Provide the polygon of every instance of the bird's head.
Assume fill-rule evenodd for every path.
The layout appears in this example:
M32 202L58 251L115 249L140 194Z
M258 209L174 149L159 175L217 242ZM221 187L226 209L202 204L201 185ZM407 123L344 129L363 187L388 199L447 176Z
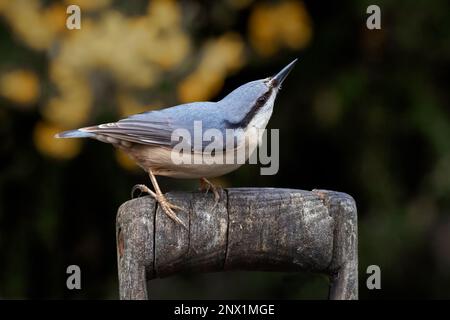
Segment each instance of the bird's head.
M249 82L237 88L220 101L230 114L230 118L228 122L231 127L236 127L245 128L250 122L256 118L258 118L263 122L267 123L272 112L273 103L278 92L283 82L297 61L297 59L295 59L274 76L254 81Z

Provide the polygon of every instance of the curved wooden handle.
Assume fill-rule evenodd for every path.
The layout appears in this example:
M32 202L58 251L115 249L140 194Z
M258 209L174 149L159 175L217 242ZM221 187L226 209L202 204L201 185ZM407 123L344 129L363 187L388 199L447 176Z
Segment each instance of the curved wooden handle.
M120 298L125 299L147 299L146 280L168 276L181 272L207 272L231 270L299 271L304 270L326 273L331 276L330 298L343 299L357 299L357 220L355 203L351 197L342 193L315 190L311 191L266 188L260 189L240 188L224 190L220 201L215 204L212 195L200 193L171 193L167 195L169 201L186 209L176 214L188 225L188 231L176 224L166 216L151 197L144 197L128 201L120 207L117 217L117 243L120 289Z

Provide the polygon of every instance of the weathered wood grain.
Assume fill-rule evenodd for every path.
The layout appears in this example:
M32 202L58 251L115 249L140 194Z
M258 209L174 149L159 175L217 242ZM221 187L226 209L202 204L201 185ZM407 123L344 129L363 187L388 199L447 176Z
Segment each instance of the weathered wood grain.
M328 269L330 276L330 287L329 298L335 300L352 300L358 298L358 259L357 252L358 241L356 205L354 199L350 196L346 194L337 192L322 190L313 190L324 202L335 221L334 232L334 245L332 262Z
M153 277L154 271L154 232L155 202L147 197L143 197L124 203L119 210L116 221L116 231L120 293L120 299L147 299L146 281L147 277Z
M188 231L174 223L163 213L150 196L129 200L119 208L117 219L117 243L120 295L121 299L148 299L146 281L159 277L165 277L181 272L206 272L236 270L295 271L306 270L330 275L330 299L358 299L357 258L357 218L355 201L349 196L342 193L322 190L306 191L289 189L253 188L225 189L219 203L215 204L212 194L196 193L167 193L168 200L186 210L176 212L188 227Z
M333 242L333 220L323 202L310 192L296 190L264 188L266 189L231 189L228 193L229 226L228 249L225 264L225 269L263 270L273 271L326 270L331 261Z

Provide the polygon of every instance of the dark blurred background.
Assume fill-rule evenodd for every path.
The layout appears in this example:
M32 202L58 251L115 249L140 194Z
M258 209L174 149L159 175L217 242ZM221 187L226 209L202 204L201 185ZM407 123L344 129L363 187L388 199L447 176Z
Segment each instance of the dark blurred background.
M223 186L287 187L303 189L324 188L348 193L356 199L359 217L360 298L450 298L450 110L449 106L450 8L448 1L259 1L245 0L197 1L88 1L0 0L0 298L119 298L115 246L115 214L119 205L130 198L131 187L138 183L150 184L147 175L109 145L90 140L55 140L52 135L59 131L114 120L134 113L190 101L219 99L236 87L248 81L270 76L297 56L300 61L286 81L278 98L269 128L280 128L280 170L276 176L261 176L257 165L248 165L216 181ZM152 282L153 298L327 298L328 280L322 275L236 272L205 275L185 275ZM82 272L82 290L69 291L66 287L66 267L72 264L80 265ZM68 30L65 26L68 4L79 4L82 11L81 30ZM368 291L365 286L367 265L381 266L381 290ZM196 190L199 182L160 178L162 190ZM381 7L381 30L368 30L366 9L372 3Z

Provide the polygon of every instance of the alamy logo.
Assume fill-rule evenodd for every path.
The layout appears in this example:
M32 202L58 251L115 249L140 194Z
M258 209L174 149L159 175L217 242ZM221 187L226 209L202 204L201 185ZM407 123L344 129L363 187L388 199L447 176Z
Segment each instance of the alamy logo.
M76 29L81 29L81 10L79 6L77 5L69 5L66 10L66 14L71 14L67 17L66 21L66 25L67 29L71 30Z
M80 290L81 288L81 270L79 266L77 265L71 265L67 267L66 272L67 274L71 274L68 277L66 281L66 285L69 290L71 290L75 289Z
M178 165L241 165L247 162L250 164L255 164L259 163L268 167L261 167L261 175L273 175L277 173L279 168L279 129L274 129L270 130L270 148L271 153L269 157L268 130L252 127L245 130L241 129L226 129L222 130L211 128L204 131L202 125L202 121L194 121L194 125L193 132L182 128L177 129L172 132L171 140L174 145L172 149L171 156L172 164Z
M377 289L381 289L381 270L379 266L377 265L371 265L367 267L366 273L371 275L367 278L366 283L366 285L369 290Z
M366 13L371 15L367 18L366 23L366 25L369 30L377 29L381 29L381 10L379 6L377 5L371 5L367 7Z

